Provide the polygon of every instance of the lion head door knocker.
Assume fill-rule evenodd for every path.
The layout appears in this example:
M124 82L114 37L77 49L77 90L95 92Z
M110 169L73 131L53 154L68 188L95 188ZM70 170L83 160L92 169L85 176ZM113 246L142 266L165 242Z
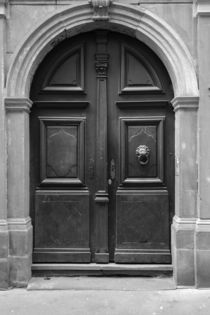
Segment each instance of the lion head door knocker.
M139 145L136 150L136 155L138 160L141 166L142 165L147 165L149 161L150 153L150 149L145 145Z

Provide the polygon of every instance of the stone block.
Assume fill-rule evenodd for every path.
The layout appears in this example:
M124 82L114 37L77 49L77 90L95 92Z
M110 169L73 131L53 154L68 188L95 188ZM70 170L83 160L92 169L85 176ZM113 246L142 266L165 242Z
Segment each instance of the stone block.
M208 220L198 220L196 228L196 261L195 265L196 269L196 287L201 288L203 288L210 287L210 221Z
M7 258L8 256L8 231L0 231L0 258Z
M9 248L8 233L7 225L5 221L6 220L0 220L2 224L0 224L0 288L4 289L8 288L9 275L8 258L8 250L9 252L8 246Z
M199 248L196 252L196 287L199 288L209 288L210 286L210 250L199 250Z
M210 231L198 231L196 234L196 248L199 250L210 250Z
M10 241L9 239L10 249L9 247L10 256L21 256L28 255L32 253L32 227L27 230L11 230L10 233Z
M9 265L10 285L18 287L25 287L31 277L32 252L32 229L31 220L28 216L27 218L8 218L9 234L9 246L10 244L9 253Z
M10 269L10 285L17 287L26 287L31 277L31 269L32 259L32 255L27 255L29 256L15 257L9 257Z
M6 259L0 259L0 289L7 289L9 285L9 273L8 260Z
M192 230L177 230L175 234L174 240L176 248L179 249L191 249L191 251L194 247L194 231Z
M173 262L174 268L174 278L177 285L178 286L194 286L195 282L194 271L194 250L184 249L176 249L175 247L174 252Z
M196 222L194 218L189 219L181 218L175 216L173 220L172 231L172 256L174 272L174 278L177 286L194 286L195 282L195 268L194 264L195 264L194 254L195 242L194 238L195 232L195 222Z

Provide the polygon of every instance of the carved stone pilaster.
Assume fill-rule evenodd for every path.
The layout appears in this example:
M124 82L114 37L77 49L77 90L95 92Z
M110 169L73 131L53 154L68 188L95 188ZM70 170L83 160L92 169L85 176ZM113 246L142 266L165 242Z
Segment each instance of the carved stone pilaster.
M96 20L108 20L109 18L109 8L112 2L112 0L89 0L89 2L93 9L93 19Z
M29 114L32 103L30 99L22 97L22 98L8 97L10 98L5 98L5 104L7 123L7 155L7 180L8 194L7 198L8 202L8 208L7 206L8 216L9 248L9 258L8 256L10 275L10 285L21 287L26 286L31 276L32 250L32 229L31 220L29 217L29 165Z

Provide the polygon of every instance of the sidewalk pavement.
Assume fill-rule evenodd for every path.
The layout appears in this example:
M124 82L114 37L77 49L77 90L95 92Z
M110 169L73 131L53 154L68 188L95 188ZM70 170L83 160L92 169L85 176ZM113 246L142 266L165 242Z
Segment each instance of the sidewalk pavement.
M133 277L68 277L50 278L32 278L27 289L12 289L5 291L0 291L0 315L16 314L21 315L120 315L191 315L210 315L210 290L201 290L189 288L184 288L176 289L171 278L155 278Z

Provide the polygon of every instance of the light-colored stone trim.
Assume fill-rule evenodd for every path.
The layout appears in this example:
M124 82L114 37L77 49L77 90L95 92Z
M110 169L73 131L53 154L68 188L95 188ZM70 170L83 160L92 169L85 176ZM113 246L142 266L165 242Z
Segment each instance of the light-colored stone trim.
M182 286L193 286L195 283L195 260L194 253L195 247L194 242L194 238L196 223L196 218L181 218L176 215L173 219L172 230L172 254L173 266L174 270L173 275L177 287Z
M6 98L5 101L5 106L7 111L25 111L29 113L32 105L32 101L30 99L26 98Z
M94 30L99 27L126 33L133 36L142 41L153 49L159 56L165 65L172 80L175 96L198 96L198 90L196 74L192 58L185 44L176 32L164 21L149 11L140 6L138 8L118 3L113 3L110 8L109 12L110 16L109 21L105 21L100 25L96 23L92 20L92 10L89 4L73 5L69 8L51 17L32 32L30 36L24 39L22 43L14 55L13 63L9 71L7 83L7 97L28 97L32 78L39 64L47 53L53 48L53 43L57 43L67 36L71 37L82 32Z
M210 219L205 220L199 219L198 219L196 223L195 238L195 284L197 288L209 288L210 280L210 266L209 262L210 258Z
M195 13L198 16L210 16L210 1L208 0L197 0L196 4Z
M204 220L206 219L197 219L196 223L197 229L206 231L207 229L210 233L210 219ZM209 247L210 249L210 245L209 243Z
M171 102L174 108L175 113L176 111L181 109L190 110L197 110L199 106L199 97L175 97Z
M8 261L9 249L9 237L7 220L3 219L1 219L0 222L0 289L2 288L6 288L7 290L9 283L9 265Z
M0 228L2 231L5 227L7 229L8 228L8 224L7 220L3 219L1 219L0 222Z
M177 286L191 286L195 284L195 235L197 211L197 179L198 175L197 162L197 111L199 103L199 96L182 97L175 97L171 102L174 108L175 114L175 143L176 165L175 188L175 210L176 214L173 219L172 230L172 255L174 271L174 278ZM186 266L188 267L186 271Z
M13 230L24 230L29 227L31 226L31 218L29 217L25 217L27 218L8 218L7 223L8 221L8 227L9 231L11 230L15 231Z
M23 218L29 216L29 113L28 115L32 102L27 98L5 98L5 104L7 115L7 134L8 142L7 140L8 164L7 178L8 184L8 218Z
M8 218L9 243L10 244L9 249L9 255L10 277L10 284L14 286L21 287L25 287L30 279L31 277L32 253L32 232L33 230L30 217L26 217L24 218Z
M194 230L196 223L196 218L181 218L175 215L173 219L173 225L177 227L177 228L179 227L183 227L187 229L191 229L193 228Z

